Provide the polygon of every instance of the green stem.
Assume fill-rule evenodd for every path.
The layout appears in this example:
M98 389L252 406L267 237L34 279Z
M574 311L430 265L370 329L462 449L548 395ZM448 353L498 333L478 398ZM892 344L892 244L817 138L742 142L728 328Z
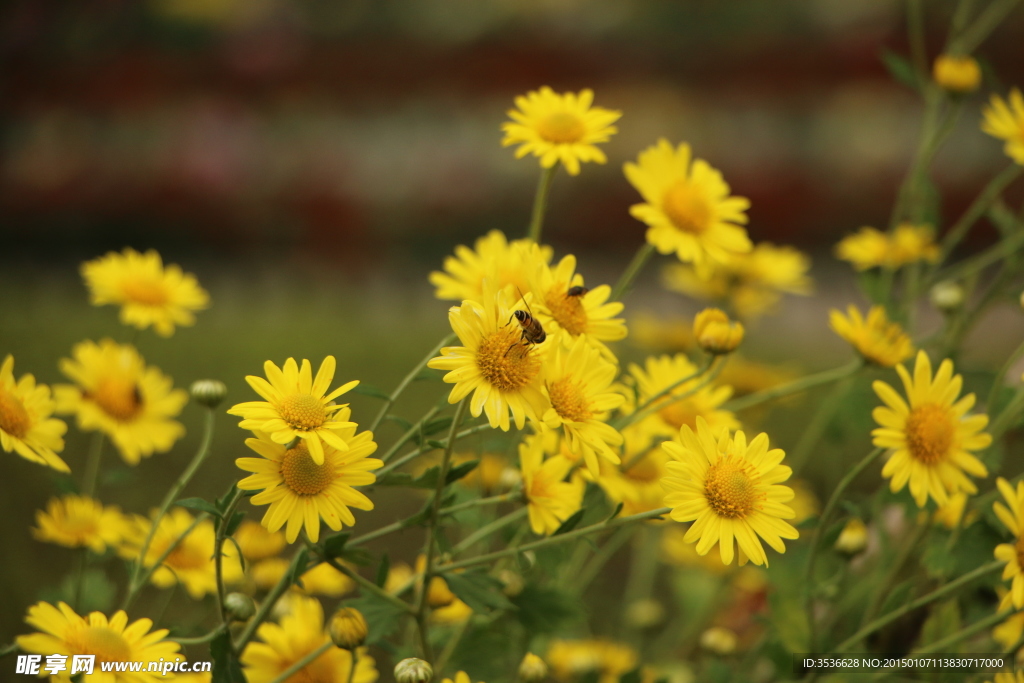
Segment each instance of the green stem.
M556 173L560 165L557 161L552 167L543 170L540 177L533 205L531 220L528 231L528 239L536 243L540 243L544 217L547 205L548 195Z
M404 455L376 472L375 475L379 478L423 454L437 449L433 446L422 446ZM459 432L455 435L455 439L458 440L474 434L492 429L488 423L484 423L470 427ZM443 442L447 447L447 441Z
M439 676L443 671L465 633L468 629L472 617L466 617L456 628L454 632L450 635L444 648L438 657L434 669Z
M922 4L922 0L908 0L908 35L910 44L912 61L921 86L927 82L928 72L924 28L924 16Z
M709 383L705 382L678 396L673 396L667 401L660 405L655 405L659 400L686 383L697 379L710 369L717 358L716 356L708 356L703 364L694 372L673 383L648 399L634 410L631 414L623 416L613 423L613 427L620 430L632 423L639 421L653 413L662 409L669 405L692 395Z
M965 54L971 54L1002 21L1012 10L1019 0L994 0L964 33L958 43L959 49Z
M98 476L105 438L105 434L98 430L94 435L87 459L82 491L82 495L86 497L93 497L97 488Z
M469 509L499 504L510 501L522 499L523 494L521 490L517 489L507 493L489 497L476 499L441 509L440 515L451 515Z
M948 53L958 55L963 54L963 52L959 47L959 42L970 15L974 0L959 0L951 21L950 33L944 51Z
M452 548L451 554L456 555L470 548L476 543L504 527L524 517L527 513L527 508L523 507L501 517L482 527Z
M396 388L388 397L372 422L368 428L369 431L375 432L377 428L393 404L401 395L410 383L414 381L426 364L440 352L441 348L451 343L455 339L455 335L453 334L447 336L430 351L402 380Z
M835 385L831 392L820 405L814 416L803 430L799 440L788 458L789 464L795 476L803 469L811 452L818 443L837 412L843 405L852 385L852 378L847 378Z
M346 542L345 547L352 547L364 544L375 539L404 529L407 525L406 520L400 520L357 537Z
M1000 390L1004 385L1004 381L1010 370L1016 363L1024 353L1024 342L1022 342L1010 356L1000 369L995 377L986 402L986 414L991 415Z
M655 247L651 244L645 242L638 250L617 283L615 285L610 296L609 301L616 301L622 298L646 264L655 251Z
M161 567L166 559L199 524L209 519L209 514L203 513L196 517L183 533L176 538L136 580L129 584L129 589L121 605L121 610L126 610L132 603L143 586L147 583L154 572ZM144 564L145 553L143 553L137 561Z
M811 388L837 381L852 375L862 368L864 364L863 360L859 359L846 365L834 368L800 378L789 383L734 399L724 405L723 409L736 412L762 403L805 391Z
M599 574L602 569L610 560L632 536L633 528L623 527L616 531L600 548L578 574L570 577L571 583L570 589L574 591L577 595L581 595L590 584Z
M1020 388L1017 392L1014 397L993 422L990 427L989 432L994 442L998 441L1007 430L1013 425L1014 421L1018 418L1022 408L1024 408L1024 388Z
M235 653L240 654L255 635L258 628L268 616L276 603L291 585L293 577L302 573L298 571L298 564L307 556L305 547L299 547L296 551L287 570L263 600L254 616L246 625L233 646Z
M862 627L869 623L877 614L883 603L884 598L888 596L892 586L896 581L906 563L910 558L931 527L931 516L929 515L918 523L911 537L902 543L902 547L895 561L889 568L881 582L877 584L869 601L860 623Z
M994 264L1013 254L1024 245L1024 232L1006 238L989 248L969 258L962 261L940 273L938 280L957 280L981 271L989 266Z
M502 550L455 562L450 562L437 568L439 572L448 572L456 570L490 563L495 560L520 554L524 552L554 545L595 533L633 523L660 517L669 513L671 509L666 507L648 511L595 524L558 535L545 538L513 548L507 548Z
M347 678L347 683L353 683L357 668L359 655L358 648L349 649L351 659L350 666Z
M194 645L199 645L207 643L213 640L228 628L225 623L220 624L210 632L202 636L187 638L183 638L173 637L167 639L185 646Z
M1024 171L1024 167L1014 163L1009 166L991 180L963 214L949 230L943 239L940 263L945 262L970 229L984 214L1004 189ZM934 279L948 279L947 274Z
M983 565L951 582L874 620L859 630L853 635L834 648L833 652L842 652L859 643L866 637L911 612L941 599L979 578L1002 569L1005 563L997 560ZM947 645L941 642L930 644L929 649L938 644ZM1004 619L1006 615L994 615ZM998 618L994 623L998 623Z
M270 682L272 683L283 683L327 652L335 645L329 638L326 642L316 649L310 652L301 659L297 661ZM352 671L355 667L355 662L353 661Z
M421 431L424 424L435 416L441 409L437 406L433 406L415 423L409 427L405 433L391 446L387 452L382 455L380 459L387 464L402 446L415 436ZM390 469L386 467L380 470L376 473L379 478ZM399 464L394 464L389 468L392 469Z
M335 559L331 558L324 560L331 566L343 573L365 590L386 601L405 612L412 614L415 613L413 607L396 596L386 591L375 583L370 581Z
M244 494L242 490L238 488L236 482L232 487L231 497L216 529L214 552L216 584L217 588L216 593L218 612L223 623L229 622L225 607L225 587L223 577L223 546L227 536L226 531L237 506Z

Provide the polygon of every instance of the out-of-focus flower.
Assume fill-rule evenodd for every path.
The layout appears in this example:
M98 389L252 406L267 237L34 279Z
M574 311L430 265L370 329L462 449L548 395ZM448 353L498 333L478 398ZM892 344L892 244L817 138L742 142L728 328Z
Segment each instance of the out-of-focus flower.
M233 592L227 594L224 599L224 607L225 611L231 620L244 622L256 614L256 606L254 600L249 596L242 593Z
M983 111L984 119L982 125L982 131L992 136L1005 141L1004 153L1017 163L1024 165L1024 96L1019 88L1013 88L1009 94L1008 102L997 95L992 95L989 105Z
M221 402L227 394L227 387L221 381L208 379L195 381L190 388L190 393L195 401L209 408L216 408Z
M744 329L742 324L736 321L731 321L725 312L715 308L708 308L698 313L695 318L693 327L694 333L698 346L706 352L715 355L728 354L735 350L743 340L744 334Z
M956 56L949 54L940 54L935 60L933 66L933 78L936 84L948 91L955 93L968 93L977 90L981 81L981 70L977 61L969 56Z
M254 562L275 556L282 551L287 544L284 534L280 532L271 532L261 524L251 520L243 520L235 532L234 538L241 551L243 556L247 561Z
M1006 479L999 477L997 481L997 486L1008 505L998 502L994 503L993 508L998 518L1015 537L1015 542L1000 544L995 548L994 555L996 559L1006 563L1003 574L1003 580L1012 579L1009 596L1014 608L1021 609L1024 605L1024 571L1020 557L1020 549L1024 544L1024 482L1017 482L1016 490Z
M968 497L966 493L960 492L950 495L946 503L937 507L933 517L933 522L951 530L962 526L967 527L978 518L978 510L972 510L964 517Z
M839 259L848 261L859 271L880 267L894 270L911 263L922 261L936 263L940 256L939 246L934 242L934 232L931 226L902 223L890 235L871 227L863 227L856 233L843 238L836 246L836 255Z
M841 337L850 343L864 359L881 367L892 367L913 355L914 348L910 338L898 323L888 321L884 307L873 305L865 319L853 304L848 306L846 317L836 309L830 310L830 327Z
M959 283L952 281L944 280L935 284L931 289L929 293L929 297L932 304L939 310L946 313L952 312L958 310L962 305L965 299L965 293L963 288Z
M542 680L547 676L548 670L547 664L538 656L529 651L524 657L519 666L518 673L521 680L525 683L537 683Z
M709 651L719 655L727 655L735 652L738 640L736 634L732 630L722 627L711 627L702 633L700 639L701 647Z
M616 683L622 674L632 670L636 667L638 656L635 650L629 646L605 639L569 640L555 639L551 643L545 657L555 678L566 683L575 680L581 675L591 672L598 672L598 683Z
M70 468L56 453L64 449L63 436L68 427L62 420L51 417L56 406L48 386L36 383L33 374L25 374L16 382L13 375L14 360L12 355L7 355L0 367L0 444L5 452L15 452L27 460L48 466L62 472L69 472Z
M549 263L552 257L551 247L538 245L526 238L509 242L501 231L493 230L476 240L473 250L463 244L456 247L454 256L446 257L443 264L444 272L436 271L429 274L429 281L436 287L435 295L438 299L462 301L466 300L481 301L484 296L486 279L490 291L511 289L513 293L530 291L529 279L538 265Z
M332 640L337 647L350 650L363 645L368 634L368 624L361 612L354 608L348 607L342 607L334 614L329 623L328 630Z
M835 550L846 555L852 556L861 552L866 548L868 540L868 531L866 526L861 519L854 517L849 520L843 528L834 545Z
M643 420L643 424L658 434L671 437L678 433L679 428L684 425L695 427L698 416L706 420L713 429L723 426L735 429L740 426L733 413L720 407L732 394L732 387L709 385L698 388L704 381L696 366L683 353L672 356L647 357L643 368L631 363L629 371L636 384L638 406L651 403L650 407L657 411L649 418Z
M533 532L540 535L550 535L570 516L580 508L585 486L582 480L577 477L564 481L572 466L572 462L564 458L554 457L544 460L543 437L539 434L525 437L519 447L520 463L523 479L523 491L527 500L529 520Z
M118 507L112 506L105 507L98 501L89 497L71 494L58 498L51 498L45 512L41 510L36 512L36 527L31 531L37 540L50 542L69 547L87 547L96 553L103 553L108 546L116 547L129 531L129 523Z

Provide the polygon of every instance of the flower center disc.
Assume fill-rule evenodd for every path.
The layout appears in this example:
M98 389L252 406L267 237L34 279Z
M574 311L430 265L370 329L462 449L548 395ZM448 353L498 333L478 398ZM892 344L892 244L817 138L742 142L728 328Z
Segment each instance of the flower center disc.
M99 662L126 661L132 660L132 652L130 647L123 636L108 628L102 627L85 627L77 632L67 635L66 640L72 651L78 654L94 654Z
M593 417L593 412L590 408L590 403L583 393L581 384L573 381L573 377L565 377L547 385L552 406L562 419L577 422L583 422Z
M211 555L208 551L201 551L192 544L188 544L188 537L170 553L164 563L172 569L177 571L186 570L200 570L209 567Z
M570 296L566 293L568 288L565 286L559 285L550 290L545 297L545 302L550 311L553 318L558 322L561 327L574 336L584 333L587 329L588 317L580 296Z
M505 327L489 335L482 340L477 352L477 365L484 379L493 386L503 392L516 391L531 382L536 376L540 368L539 360L530 351L530 346L521 342L518 327L514 328L509 324Z
M745 517L753 509L758 496L753 478L754 472L752 467L735 456L727 455L709 467L704 486L706 499L710 507L718 516L733 519Z
M581 120L575 115L563 112L550 115L538 124L538 131L543 139L553 143L574 143L579 141L585 133L585 129Z
M305 444L301 442L293 448L286 451L280 465L280 473L285 484L294 493L303 496L313 496L319 494L331 484L334 478L333 462L325 451L325 462L319 466L313 461Z
M101 380L93 393L88 395L103 411L116 420L123 422L130 421L140 413L143 407L143 398L137 384L125 378L109 377Z
M934 465L948 455L954 440L955 426L947 408L934 404L924 404L913 409L907 419L905 427L906 440L911 456L928 465Z
M132 302L153 306L161 306L166 304L169 298L167 290L161 282L146 278L135 277L125 280L122 284L121 289L126 299Z
M19 439L24 438L31 426L31 418L20 399L7 391L0 389L0 429Z
M703 194L694 186L687 182L678 182L666 193L663 204L663 210L675 226L680 231L699 236L709 228L711 213L710 208Z
M325 407L318 398L308 394L292 394L284 399L278 407L280 415L292 428L305 431L319 428L325 422L327 417Z

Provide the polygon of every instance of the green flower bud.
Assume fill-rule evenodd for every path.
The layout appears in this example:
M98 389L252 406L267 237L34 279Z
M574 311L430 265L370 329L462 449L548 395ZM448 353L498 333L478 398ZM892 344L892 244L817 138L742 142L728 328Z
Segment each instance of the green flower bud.
M416 658L408 658L401 661L395 666L394 673L397 683L428 683L431 679L433 675L432 667L426 661Z
M224 601L224 608L229 618L234 621L246 621L254 616L256 609L255 603L250 596L237 592L233 592L226 595Z
M368 631L368 625L365 618L358 610L348 607L343 607L336 612L332 618L328 628L330 636L335 645L343 649L352 650L360 646L365 642Z
M193 399L200 404L212 409L217 407L225 397L227 393L227 388L225 384L217 380L205 379L207 380L197 380L191 385L190 392Z

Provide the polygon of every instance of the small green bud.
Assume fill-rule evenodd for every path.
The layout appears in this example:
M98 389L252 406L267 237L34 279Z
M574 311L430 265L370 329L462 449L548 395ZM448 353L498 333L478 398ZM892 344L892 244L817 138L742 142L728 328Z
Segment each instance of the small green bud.
M256 609L255 603L250 596L237 592L233 592L226 595L224 601L224 607L230 619L234 621L246 621L254 616Z
M227 393L227 388L225 384L217 380L205 379L207 380L197 380L191 385L190 392L193 399L200 404L212 409L217 407L225 397Z
M431 679L433 675L433 670L429 663L421 659L415 658L408 658L401 661L395 666L394 673L397 683L428 683Z
M365 642L368 632L368 625L365 618L358 610L348 607L343 607L336 612L329 623L329 633L332 640L337 647L348 650L352 650L360 646Z

